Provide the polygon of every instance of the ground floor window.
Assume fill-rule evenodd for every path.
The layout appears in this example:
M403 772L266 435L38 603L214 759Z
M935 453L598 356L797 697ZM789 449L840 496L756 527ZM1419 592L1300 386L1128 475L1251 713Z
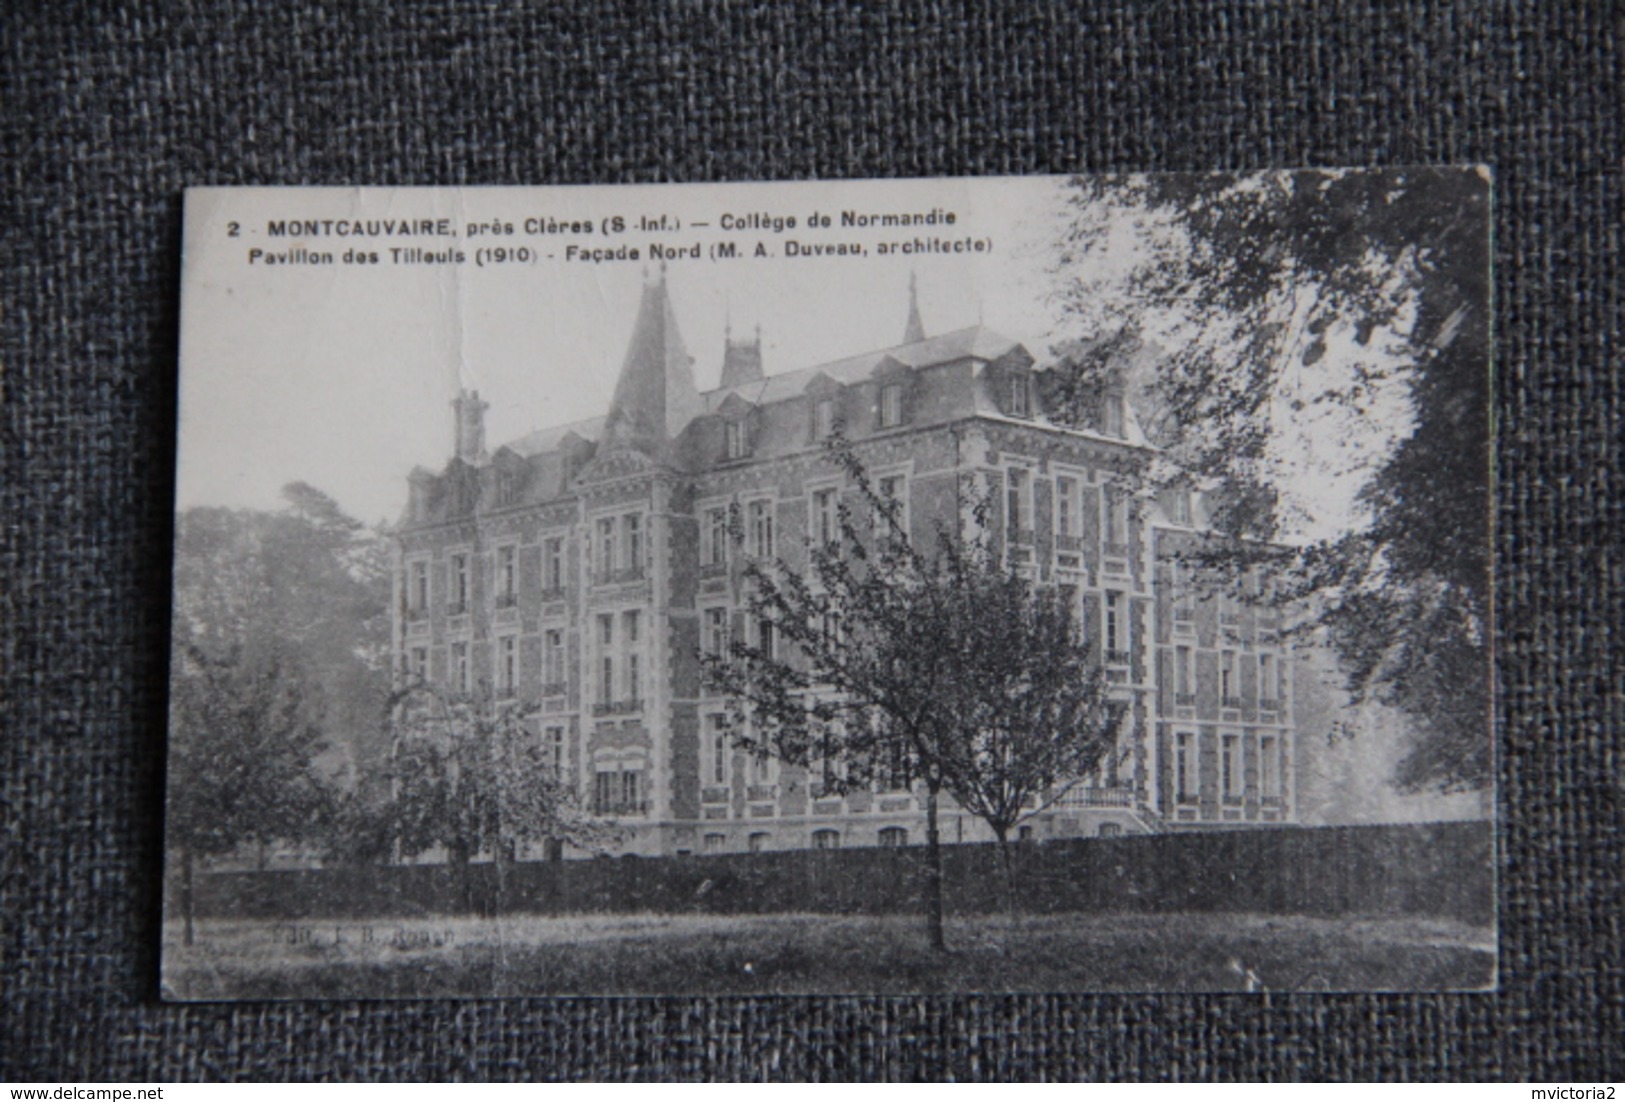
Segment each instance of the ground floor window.
M1175 738L1175 785L1177 801L1183 803L1195 803L1198 798L1197 761L1194 735L1187 733L1178 733Z
M1122 832L1120 824L1113 822L1104 822L1099 825L1098 832L1098 836L1103 838L1120 836Z
M642 777L640 772L629 770L599 770L594 776L594 811L599 814L636 814L642 811Z
M704 852L708 854L718 854L724 851L726 839L723 834L712 833L704 836Z
M883 847L902 847L907 845L907 830L902 827L885 827L878 832L879 845Z
M764 832L751 833L748 840L749 852L754 853L761 853L768 849L771 838L771 834Z
M840 833L832 828L813 831L812 840L814 849L831 850L840 848Z

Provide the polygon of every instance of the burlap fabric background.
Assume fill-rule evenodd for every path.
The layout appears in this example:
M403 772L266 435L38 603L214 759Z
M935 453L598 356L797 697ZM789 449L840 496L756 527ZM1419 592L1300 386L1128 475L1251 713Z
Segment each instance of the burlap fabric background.
M1621 430L1620 405L1621 25L1605 3L1281 3L1118 0L1081 4L804 6L772 11L709 3L572 11L444 4L47 6L3 18L3 510L0 514L4 664L4 964L0 1078L15 1080L368 1077L1309 1077L1616 1079L1622 1077L1621 810ZM624 182L1471 161L1496 165L1502 806L1505 810L1501 994L1463 997L797 999L164 1006L155 999L181 188L189 184Z

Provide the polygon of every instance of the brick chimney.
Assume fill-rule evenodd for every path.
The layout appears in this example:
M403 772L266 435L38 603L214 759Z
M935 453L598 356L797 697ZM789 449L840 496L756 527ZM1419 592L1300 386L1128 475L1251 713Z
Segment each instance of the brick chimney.
M470 465L478 465L486 459L483 415L489 404L481 400L477 390L460 389L458 396L451 403L455 413L455 456Z

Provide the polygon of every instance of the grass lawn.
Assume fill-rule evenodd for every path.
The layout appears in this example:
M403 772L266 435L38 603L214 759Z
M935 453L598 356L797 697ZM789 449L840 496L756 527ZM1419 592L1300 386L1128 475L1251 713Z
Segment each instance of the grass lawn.
M947 954L930 951L919 916L741 915L597 915L393 920L299 925L233 920L203 920L194 947L183 947L177 923L166 928L163 975L167 995L183 999L383 998L580 995L1145 991L1246 991L1248 969L1266 990L1421 991L1487 988L1495 983L1494 932L1444 920L1409 918L1322 918L1208 913L1067 915L971 916L949 919Z

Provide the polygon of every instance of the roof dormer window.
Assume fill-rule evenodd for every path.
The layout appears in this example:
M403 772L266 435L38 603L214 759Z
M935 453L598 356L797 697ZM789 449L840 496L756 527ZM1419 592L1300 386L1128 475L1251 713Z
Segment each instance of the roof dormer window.
M881 428L891 428L903 424L904 406L903 384L899 382L890 382L881 386L879 406L879 424Z
M725 457L730 460L744 459L749 453L747 427L743 420L730 420L725 423Z
M1122 392L1110 391L1105 394L1102 405L1101 431L1106 435L1122 439L1125 435L1125 400Z
M822 440L832 437L835 433L837 425L836 402L834 396L825 396L816 400L814 406L814 423L813 428L815 439Z
M1005 376L1005 411L1009 416L1025 418L1031 416L1031 377L1027 371L1018 369L1008 371Z

